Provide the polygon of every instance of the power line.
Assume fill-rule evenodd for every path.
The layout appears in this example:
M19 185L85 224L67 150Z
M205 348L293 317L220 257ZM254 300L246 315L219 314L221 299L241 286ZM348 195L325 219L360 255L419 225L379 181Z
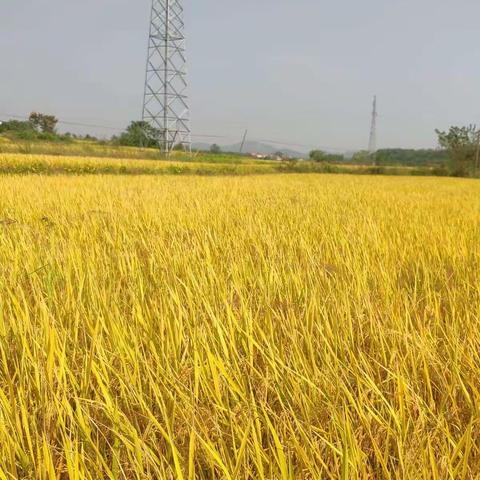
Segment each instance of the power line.
M58 120L58 123L64 125L77 126L89 128L99 128L111 130L116 131L124 131L126 127L118 127L78 122L62 120ZM0 117L8 119L11 118L27 121L28 117L24 116L4 113L0 113ZM196 134L195 137L204 138L226 138L224 139L232 138L232 136L219 135L201 134Z
M334 147L318 145L297 143L293 142L288 142L272 139L254 138L250 138L250 141L254 142L265 143L286 147L312 149L318 148L326 150L337 151L345 151L345 149ZM59 119L58 123L62 125L74 126L88 128L99 128L119 132L125 131L125 126L124 128L116 126L79 122ZM228 135L208 134L205 133L201 134L192 134L192 137L198 139L214 139L233 140L235 135ZM11 118L26 121L29 118L23 115L4 113L0 113L0 117L7 119Z
M124 130L124 128L109 126L95 124L91 124L62 120L58 120L58 123L64 125L77 126L89 128L99 128L111 130L122 131ZM12 118L27 121L28 117L24 116L9 114L0 113L0 116L4 118Z

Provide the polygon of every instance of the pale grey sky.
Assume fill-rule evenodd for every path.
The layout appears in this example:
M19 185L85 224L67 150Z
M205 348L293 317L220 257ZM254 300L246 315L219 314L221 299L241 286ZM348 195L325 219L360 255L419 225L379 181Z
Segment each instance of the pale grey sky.
M197 134L226 135L225 143L238 140L244 128L249 128L251 138L270 139L313 146L318 145L349 149L367 147L372 95L378 94L380 112L378 134L380 147L432 147L436 145L434 129L456 124L480 123L480 2L476 0L224 0L185 0L188 42L189 76L193 132ZM50 112L65 120L123 127L129 120L140 118L141 111L150 1L145 0L4 0L0 4L0 116L7 113L25 115L34 110ZM98 134L112 134L109 130L93 129Z

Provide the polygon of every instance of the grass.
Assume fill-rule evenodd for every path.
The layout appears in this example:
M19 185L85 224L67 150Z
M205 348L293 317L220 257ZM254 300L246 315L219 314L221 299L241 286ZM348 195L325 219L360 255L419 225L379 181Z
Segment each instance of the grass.
M0 176L0 480L9 479L246 479L447 479L464 480L480 478L480 343L478 333L480 326L480 184L472 180L426 178L301 175L294 174L220 178L157 176Z
M272 173L281 168L282 164L246 163L218 163L198 161L197 162L176 160L173 156L171 160L141 160L89 157L73 157L38 155L7 154L0 156L0 174L4 174L81 175L96 175L100 174L123 175L232 175Z
M191 154L180 152L173 152L167 160L159 149L117 146L103 142L73 139L67 142L25 141L0 135L0 174L41 174L46 175L69 174L81 175L88 174L98 174L161 175L165 174L210 175L238 175L272 173L334 173L378 175L407 175L426 176L440 174L434 167L378 166L343 164L334 165L304 161L282 161L261 160L234 154L213 154L206 152L195 152Z
M432 175L432 170L428 168L420 169L414 169L410 167L383 167L348 165L334 165L310 162L278 161L259 161L243 157L201 154L186 157L182 155L175 154L168 160L131 159L118 158L25 154L0 154L0 175L10 174L75 175L96 175L100 174L119 175L247 175L258 174L289 173L340 173L360 175Z
M20 140L0 135L0 154L13 154L41 156L103 158L145 160L165 160L164 155L158 149L120 146L104 142L73 139L67 142L29 141ZM269 164L269 161L255 160L248 157L232 154L213 154L206 152L194 152L191 156L181 152L172 152L171 157L175 160L185 162L198 162L199 157L202 163L254 164Z

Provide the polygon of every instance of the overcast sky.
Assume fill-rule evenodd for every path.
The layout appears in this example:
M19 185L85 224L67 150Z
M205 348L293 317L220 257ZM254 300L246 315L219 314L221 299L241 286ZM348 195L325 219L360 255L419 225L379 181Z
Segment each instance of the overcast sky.
M475 0L223 0L185 0L187 28L192 127L195 134L227 135L224 143L238 140L246 127L252 138L269 139L314 146L318 145L348 149L366 148L368 141L372 95L378 94L379 110L378 142L380 147L436 147L434 129L456 124L480 123L480 2ZM122 127L141 115L150 0L1 0L0 8L0 114L27 115L31 110L53 113L63 120ZM105 135L114 132L97 128L94 133Z

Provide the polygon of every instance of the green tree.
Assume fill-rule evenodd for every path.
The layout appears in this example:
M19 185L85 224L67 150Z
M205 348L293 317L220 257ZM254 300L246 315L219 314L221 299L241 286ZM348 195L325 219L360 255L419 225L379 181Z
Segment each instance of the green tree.
M221 147L217 144L213 144L210 148L210 153L215 154L220 154L222 152Z
M33 127L29 121L9 120L10 121L0 122L0 133L14 132L34 132Z
M328 160L328 155L326 152L319 150L314 150L310 152L309 156L310 160L314 161L315 162L327 162Z
M309 157L311 161L317 162L322 163L320 162L327 163L340 163L344 161L344 156L339 154L332 154L319 150L314 150L310 152Z
M466 127L451 126L448 132L436 130L440 146L449 152L449 157L452 173L457 176L468 176L474 174L479 169L480 151L480 132L475 126L471 125Z
M365 165L370 164L373 162L372 154L367 151L363 150L357 152L353 155L352 160L351 160L353 164L361 165Z
M378 165L427 166L443 166L448 162L449 154L445 149L420 149L416 150L412 149L401 149L396 148L392 149L382 149L377 151L376 156Z
M29 121L33 128L38 132L49 134L55 134L56 128L58 121L56 117L52 115L48 115L36 112L32 112L29 117Z
M132 121L125 131L116 139L117 143L124 146L145 147L154 147L158 146L159 131L153 127L148 122L142 121Z

